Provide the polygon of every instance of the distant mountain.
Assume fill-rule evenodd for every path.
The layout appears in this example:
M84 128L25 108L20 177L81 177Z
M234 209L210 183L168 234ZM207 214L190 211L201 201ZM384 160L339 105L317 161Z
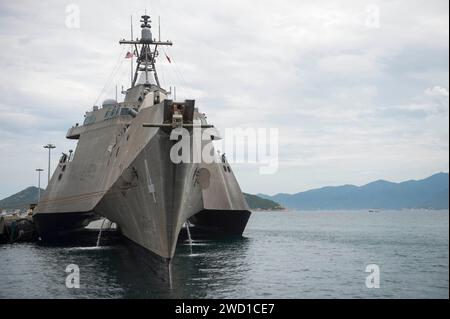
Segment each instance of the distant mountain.
M23 209L28 208L30 203L36 203L38 195L38 187L29 187L21 191L0 201L0 209ZM255 195L244 193L244 196L248 204L251 209L272 210L276 210L283 209L280 204L271 200L259 197ZM41 190L42 193L45 190Z
M256 195L249 194L244 192L244 196L248 204L251 209L260 210L282 210L283 208L279 203L275 202L272 200L263 198Z
M324 187L294 194L288 194L282 193L272 196L258 194L258 196L276 201L288 208L310 210L328 209L332 210L347 209L391 209L414 208L445 209L449 208L449 173L438 173L422 180L411 180L399 183L396 183L380 180L359 187L351 185L347 185L334 187Z
M15 194L1 200L0 201L0 209L27 209L31 203L36 203L38 196L38 188L33 186L25 189ZM42 192L45 190L41 189L41 191Z

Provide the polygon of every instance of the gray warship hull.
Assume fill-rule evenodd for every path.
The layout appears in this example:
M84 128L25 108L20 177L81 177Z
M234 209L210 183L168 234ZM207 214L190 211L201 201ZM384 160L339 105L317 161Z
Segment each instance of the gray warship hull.
M168 100L161 103L142 108L135 118L125 114L112 119L110 123L100 122L70 129L67 138L79 138L77 149L72 161L59 163L45 192L35 211L34 217L40 236L44 239L49 239L64 233L84 227L88 222L100 216L105 217L116 223L124 236L150 251L168 260L174 256L178 235L186 221L216 236L241 236L250 215L247 204L228 162L198 163L173 163L170 157L170 151L175 142L170 139L170 132L158 127L143 128L144 122L165 123L164 115L172 102ZM201 121L203 116L196 111L193 116Z
M42 239L50 239L84 227L92 220L103 217L115 222L123 235L141 247L165 259L171 259L174 255L178 236L183 225L192 225L212 236L241 236L249 218L250 211L234 175L224 155L213 160L195 157L194 145L200 145L202 151L206 146L210 155L215 153L213 143L214 133L196 143L195 130L203 131L213 126L206 123L206 116L195 109L195 100L175 101L167 98L170 93L160 87L155 65L159 47L173 44L169 41L163 42L152 37L150 16L144 15L141 21L141 39L121 40L120 44L130 45L133 51L127 53L126 58L136 58L136 68L130 88L126 91L124 101L106 100L100 108L95 105L91 111L86 113L83 125L77 125L69 129L66 138L79 140L73 157L63 154L55 171L34 212L33 218ZM177 155L181 151L184 161L174 160L174 148L179 141L172 136L184 137L183 145L187 144L187 149L176 150ZM145 83L137 83L138 73L145 77Z

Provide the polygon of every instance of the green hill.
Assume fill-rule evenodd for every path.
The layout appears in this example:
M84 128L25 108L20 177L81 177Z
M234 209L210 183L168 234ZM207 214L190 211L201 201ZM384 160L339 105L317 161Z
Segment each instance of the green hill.
M365 209L405 209L412 208L435 209L449 209L449 173L438 173L421 180L410 180L398 183L381 180L375 181L362 186L346 185L320 188L294 194L285 194L283 193L272 196L257 194L261 197L277 201L287 208L306 210L319 210L323 209L332 210L347 210L352 209L356 210Z
M30 203L36 203L38 195L38 188L33 186L34 187L29 187L19 192L0 201L0 209L24 209L28 208ZM284 208L280 204L274 201L260 197L255 195L244 193L244 196L248 204L251 209L260 210L280 210ZM40 191L43 192L43 190Z
M260 210L280 210L284 209L280 204L274 201L268 199L262 198L258 196L246 193L244 193L244 196L248 204L251 209Z
M38 191L37 187L32 186L25 189L15 194L1 200L0 201L0 209L27 209L31 203L37 203ZM41 189L41 192L45 191Z

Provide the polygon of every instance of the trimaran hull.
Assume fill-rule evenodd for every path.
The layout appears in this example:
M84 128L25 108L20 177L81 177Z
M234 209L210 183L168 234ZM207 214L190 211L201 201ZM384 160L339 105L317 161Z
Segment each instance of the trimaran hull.
M144 121L164 122L164 110L168 103L160 103L144 109L130 122L118 118L114 124L87 131L79 136L79 145L71 163L60 163L54 173L50 183L33 216L42 239L50 239L64 233L84 227L89 221L102 216L116 223L124 236L153 253L166 259L171 259L174 255L179 232L187 220L191 224L208 232L213 236L241 236L250 215L247 204L228 162L200 163L173 163L170 158L170 149L174 144L167 131L160 128L142 128Z

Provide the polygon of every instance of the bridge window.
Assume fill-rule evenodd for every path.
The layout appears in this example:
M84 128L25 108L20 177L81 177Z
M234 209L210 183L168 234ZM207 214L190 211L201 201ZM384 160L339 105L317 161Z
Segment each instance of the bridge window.
M87 115L84 121L83 125L86 125L94 123L96 120L96 119L95 115L89 115L88 117Z
M129 108L122 108L120 112L120 115L129 115Z

